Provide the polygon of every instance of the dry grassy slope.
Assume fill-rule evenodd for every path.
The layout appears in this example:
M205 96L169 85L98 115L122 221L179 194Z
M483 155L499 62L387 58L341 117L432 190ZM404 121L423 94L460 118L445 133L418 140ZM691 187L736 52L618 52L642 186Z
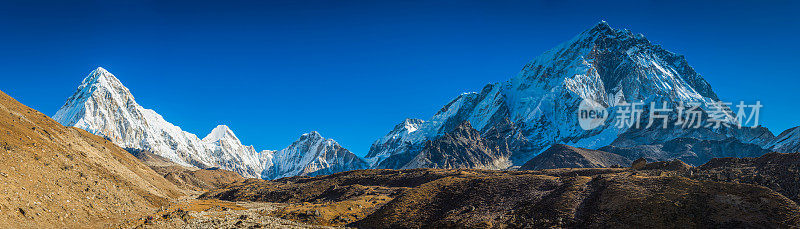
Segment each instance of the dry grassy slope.
M319 224L355 226L361 228L614 228L783 227L800 226L800 206L773 190L755 185L695 180L683 176L684 169L663 163L650 166L661 168L648 170L616 169L564 169L533 171L445 170L431 169L395 170L361 170L310 178L299 177L270 181L252 179L204 194L201 198L212 198L237 201L241 200L290 203L281 217ZM364 199L374 204L365 206Z
M137 158L171 182L184 189L204 192L205 191L223 187L231 183L246 180L239 173L221 169L201 169L185 167L177 164L168 159L152 153L134 150L130 152Z
M102 138L82 130L62 126L47 116L20 103L4 93L0 91L0 227L5 228L33 227L39 228L88 227L107 227L134 220L164 203L166 199L181 195L181 191L174 185L149 168L127 152Z

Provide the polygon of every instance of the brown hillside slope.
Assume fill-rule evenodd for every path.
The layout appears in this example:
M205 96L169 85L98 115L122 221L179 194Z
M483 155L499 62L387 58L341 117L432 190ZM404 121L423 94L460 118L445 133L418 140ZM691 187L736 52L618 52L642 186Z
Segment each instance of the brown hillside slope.
M1 91L0 93L0 228L36 228L113 227L135 220L165 203L167 198L175 197L182 194L178 188L142 163L126 151L100 137L79 129L65 127L39 112L23 105Z

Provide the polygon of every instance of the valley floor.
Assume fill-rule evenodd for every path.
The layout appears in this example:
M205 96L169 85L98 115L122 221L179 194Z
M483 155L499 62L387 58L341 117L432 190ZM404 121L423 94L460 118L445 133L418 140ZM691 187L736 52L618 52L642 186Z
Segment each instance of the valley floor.
M187 196L172 201L168 206L149 216L141 219L136 223L135 228L188 228L197 229L238 228L332 228L334 227L317 226L295 222L291 220L283 219L273 216L274 212L286 207L288 204L260 202L233 202L217 200L205 200L197 199L196 196Z

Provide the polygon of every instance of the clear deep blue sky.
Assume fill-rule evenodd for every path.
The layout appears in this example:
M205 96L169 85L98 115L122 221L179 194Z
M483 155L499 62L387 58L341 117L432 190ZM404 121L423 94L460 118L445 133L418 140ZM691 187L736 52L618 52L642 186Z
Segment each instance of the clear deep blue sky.
M762 100L762 123L776 133L800 124L797 96L800 26L799 5L790 1L717 2L607 1L594 2L566 1L265 1L256 4L243 1L187 2L128 1L109 3L114 1L3 1L0 8L0 89L27 105L52 116L93 68L101 66L115 74L132 92L141 105L155 110L171 122L203 138L217 124L228 124L244 142L260 149L283 149L303 133L316 130L363 156L371 143L407 117L426 119L461 92L480 90L485 84L508 80L530 59L603 20L616 28L627 28L676 53L684 54L692 66L706 78L724 101Z

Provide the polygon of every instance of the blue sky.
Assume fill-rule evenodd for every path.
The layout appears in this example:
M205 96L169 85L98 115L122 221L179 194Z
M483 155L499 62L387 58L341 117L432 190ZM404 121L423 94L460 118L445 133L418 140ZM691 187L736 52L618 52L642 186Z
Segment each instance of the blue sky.
M27 105L52 116L93 68L101 66L115 74L132 92L139 103L162 114L168 121L202 137L218 124L228 124L244 142L260 149L283 149L303 133L316 130L363 156L371 143L407 117L426 119L461 92L480 90L485 84L508 80L530 59L603 20L616 28L627 28L676 53L684 54L691 65L706 78L724 101L762 101L761 122L777 134L800 123L796 89L800 82L797 69L800 29L799 4L789 1L718 2L606 1L599 2L561 1L264 1L256 3L245 1L206 2L118 1L31 1L3 0L0 5L0 89Z

